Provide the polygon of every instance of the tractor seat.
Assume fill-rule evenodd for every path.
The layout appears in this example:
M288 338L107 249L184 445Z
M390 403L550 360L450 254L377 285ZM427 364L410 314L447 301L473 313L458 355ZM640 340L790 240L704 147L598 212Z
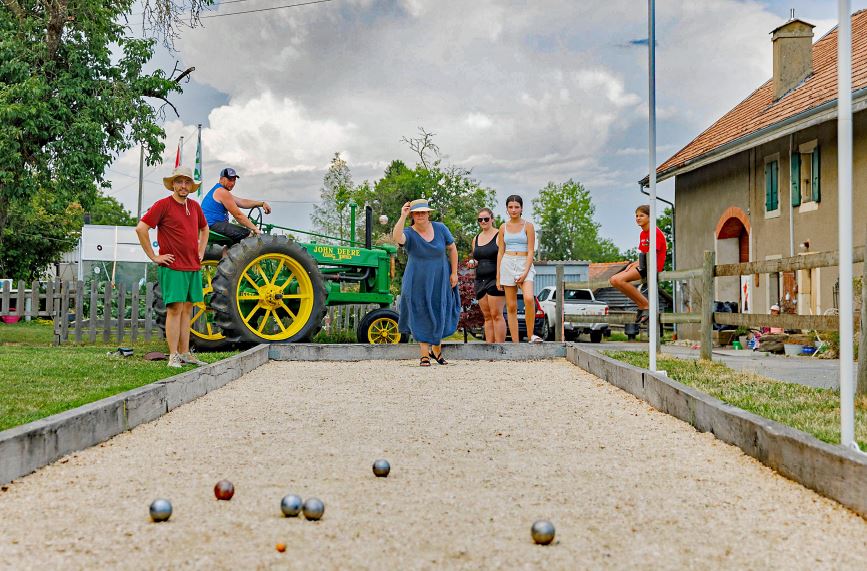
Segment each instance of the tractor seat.
M210 230L208 240L208 244L216 244L230 246L234 243L232 240L226 236L219 233L213 230Z

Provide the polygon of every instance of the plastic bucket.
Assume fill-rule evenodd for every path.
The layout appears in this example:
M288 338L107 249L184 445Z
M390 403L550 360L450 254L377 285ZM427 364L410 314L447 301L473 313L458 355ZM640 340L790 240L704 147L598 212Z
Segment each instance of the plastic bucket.
M804 347L803 345L797 344L784 344L784 354L788 356L793 356L800 355Z

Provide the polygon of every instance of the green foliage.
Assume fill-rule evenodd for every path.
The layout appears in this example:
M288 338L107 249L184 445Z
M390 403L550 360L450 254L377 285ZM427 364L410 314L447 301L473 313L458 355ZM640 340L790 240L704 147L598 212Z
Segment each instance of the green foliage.
M8 202L10 224L0 231L0 241L3 249L0 253L0 262L3 268L0 276L28 282L42 278L49 263L57 261L63 253L74 249L80 234L82 215L81 206L76 202L64 203L49 193L42 192L26 197L16 197Z
M153 55L154 39L134 37L124 20L134 6L132 0L106 1L80 0L72 4L65 2L38 2L34 0L7 0L0 5L0 125L4 125L0 137L0 276L21 278L29 272L16 260L6 227L29 228L40 234L55 232L44 218L21 217L38 194L47 193L60 205L80 204L84 210L91 210L97 201L99 188L106 185L104 171L116 156L141 142L147 148L148 165L158 161L163 149L163 130L159 125L162 113L150 103L168 100L169 95L182 91L177 80L161 70L144 71ZM156 29L170 30L173 19L185 9L163 0L147 0L143 3L152 20L168 24ZM192 0L194 20L196 11L213 0ZM26 269L53 261L50 254L38 262L23 265ZM74 241L74 233L63 238ZM57 206L45 212L56 213Z
M322 344L353 344L358 342L355 330L344 330L329 332L322 330L313 337L313 343Z
M323 184L320 194L320 203L314 206L312 217L317 232L330 236L344 239L349 238L349 230L350 212L349 205L354 193L354 187L349 166L338 151L334 156L324 177Z
M99 193L96 197L89 211L91 218L90 223L97 225L126 226L135 226L138 221L119 201L112 197Z
M538 238L540 242L540 258L544 260L588 260L594 262L608 262L622 259L621 254L612 241L599 236L599 224L594 221L595 207L589 192L578 182L570 179L564 183L558 184L550 182L541 190L538 197L532 201L533 211L533 218L537 225Z

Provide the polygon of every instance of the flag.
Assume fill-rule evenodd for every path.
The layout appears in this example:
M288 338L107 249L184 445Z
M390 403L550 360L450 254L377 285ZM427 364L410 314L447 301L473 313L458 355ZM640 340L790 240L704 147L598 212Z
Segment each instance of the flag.
M178 146L176 154L176 158L174 167L176 168L182 165L183 159L183 142L184 138L182 135L179 140Z
M201 128L201 123L198 126L198 136L196 154L194 171L194 175L193 177L195 182L201 184L202 180L202 151ZM198 191L198 196L201 196L202 190L200 185Z

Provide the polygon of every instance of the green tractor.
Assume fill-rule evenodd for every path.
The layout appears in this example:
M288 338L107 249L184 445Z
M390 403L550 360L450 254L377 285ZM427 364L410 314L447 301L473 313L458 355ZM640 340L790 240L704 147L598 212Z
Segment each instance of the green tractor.
M390 308L394 300L390 287L397 247L389 244L372 245L372 209L365 207L365 240L363 245L356 241L355 230L356 204L350 204L350 239L344 239L263 223L261 209L251 209L250 218L263 232L258 236L251 236L234 245L224 236L212 231L202 266L204 302L195 306L191 324L190 344L199 351L224 350L237 345L302 342L310 341L321 328L327 307L352 304L378 304L379 308L369 312L360 321L357 328L358 341L362 343L398 343L408 341L398 330L398 314ZM314 241L301 243L274 231L286 231L336 242L342 245L321 244ZM159 324L164 328L166 311L158 286L154 304ZM226 255L222 255L224 246L229 246Z

